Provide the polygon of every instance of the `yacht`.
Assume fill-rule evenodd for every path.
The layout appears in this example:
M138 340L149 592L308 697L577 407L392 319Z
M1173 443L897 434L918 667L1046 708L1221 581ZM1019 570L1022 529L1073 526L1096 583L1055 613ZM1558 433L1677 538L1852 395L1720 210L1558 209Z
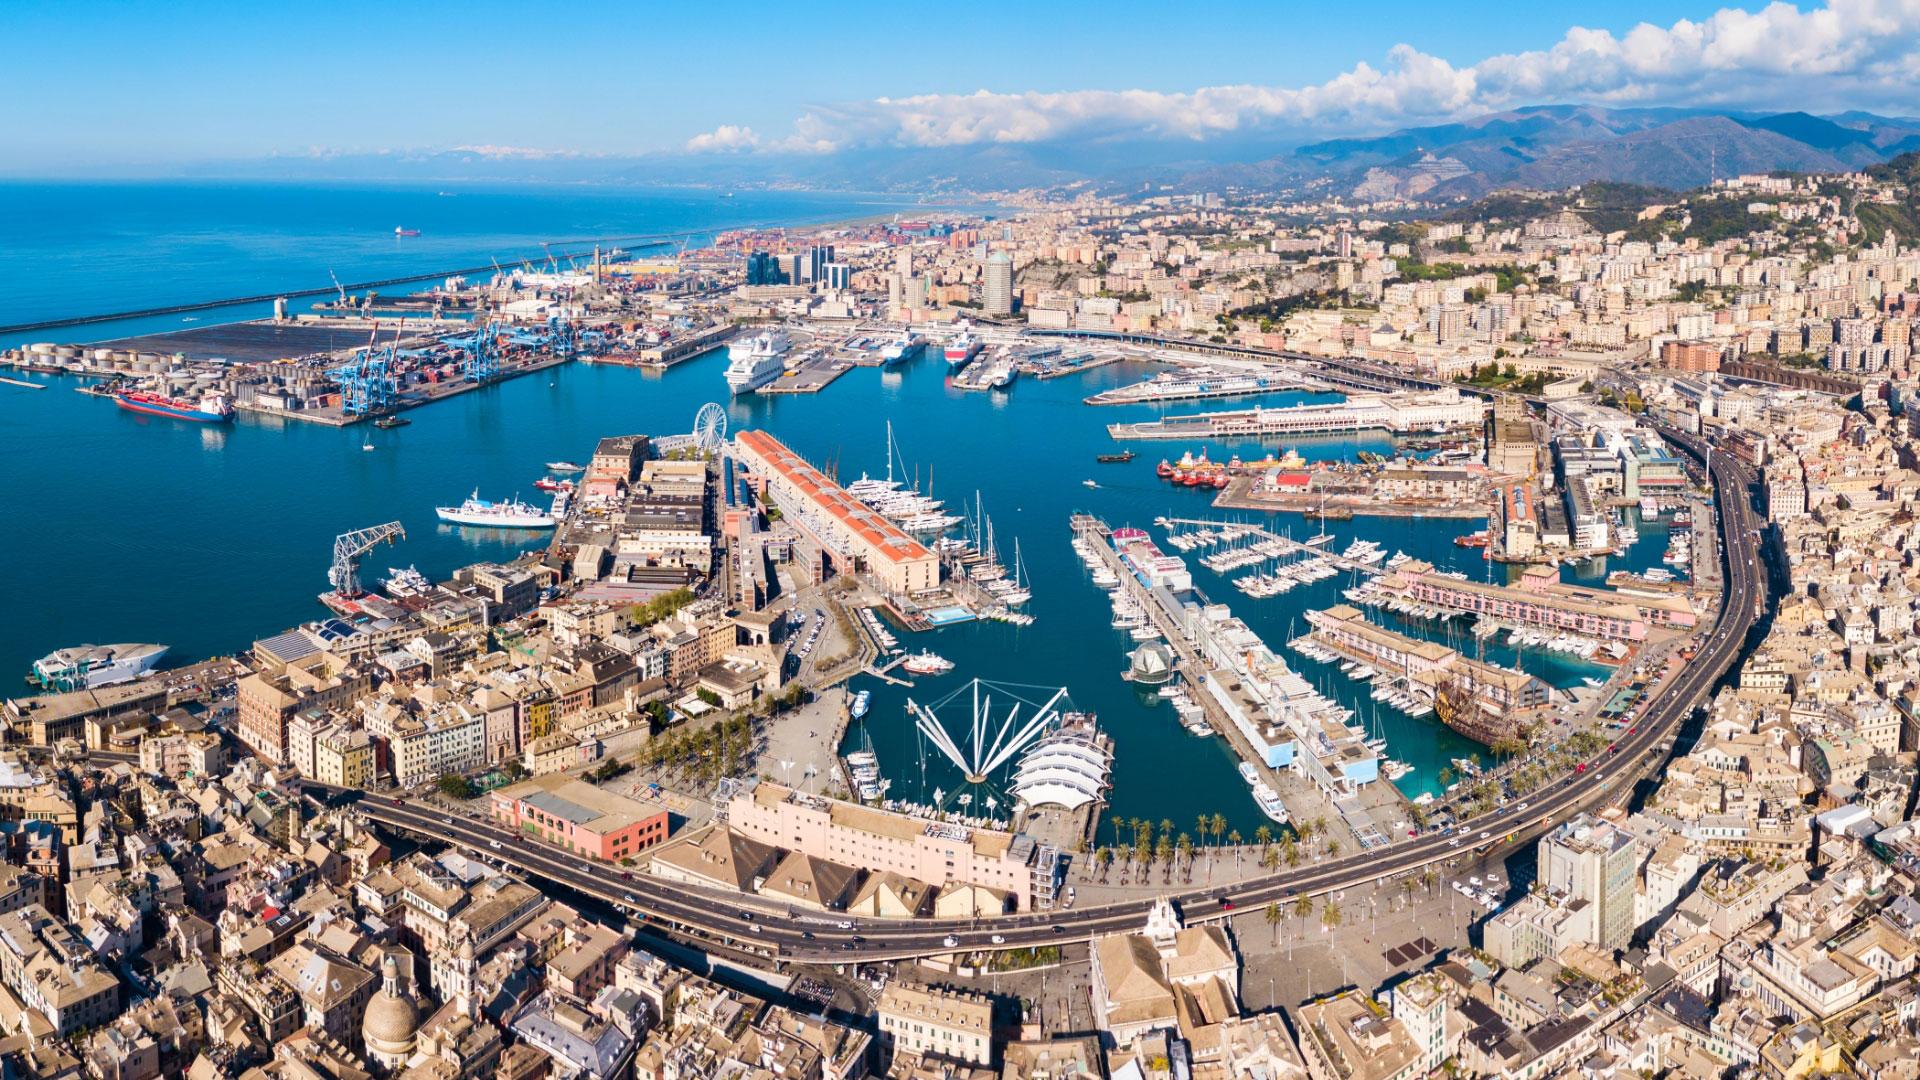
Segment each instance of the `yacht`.
M137 644L85 645L57 650L34 663L28 681L48 690L65 691L96 688L131 681L150 672L168 651L168 645L141 643Z
M736 341L728 346L729 360L725 376L731 394L737 396L754 392L778 378L785 368L785 356L790 346L789 338L783 330L774 329L761 332L743 341Z

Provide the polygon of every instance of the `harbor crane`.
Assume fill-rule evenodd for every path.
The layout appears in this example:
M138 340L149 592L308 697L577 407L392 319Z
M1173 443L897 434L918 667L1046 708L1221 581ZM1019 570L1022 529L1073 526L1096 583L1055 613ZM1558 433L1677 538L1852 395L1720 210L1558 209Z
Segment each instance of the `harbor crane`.
M344 309L349 304L345 287L340 283L336 274L329 268L329 275L338 292L338 303L340 307Z
M377 346L378 325L370 333L369 343L350 364L330 371L329 375L341 386L343 412L351 416L364 416L390 409L397 398L397 388L393 377L400 331L396 328L394 340L383 353Z
M358 573L360 558L382 543L392 544L405 538L405 529L399 521L384 524L339 535L334 541L332 562L328 574L329 581L340 596L352 597L362 593Z

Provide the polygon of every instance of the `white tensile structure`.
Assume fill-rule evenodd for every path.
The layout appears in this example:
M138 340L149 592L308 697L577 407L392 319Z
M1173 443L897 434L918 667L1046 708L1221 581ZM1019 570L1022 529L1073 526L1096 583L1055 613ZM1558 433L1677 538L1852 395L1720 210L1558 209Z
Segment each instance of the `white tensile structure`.
M1066 726L1035 743L1018 765L1010 789L1020 805L1030 809L1046 806L1058 806L1072 812L1103 797L1108 784L1112 755L1089 718L1086 723Z
M908 700L908 707L921 734L965 775L968 785L986 784L989 777L1058 723L1061 715L1056 707L1068 691L1062 686L1023 720L1020 715L1022 707L1036 704L1021 698L1009 688L975 679L930 707ZM973 697L968 730L961 733L965 745L942 723L936 711L968 691ZM994 720L992 691L998 691L1015 700L1003 718ZM981 693L983 686L990 692L983 701Z

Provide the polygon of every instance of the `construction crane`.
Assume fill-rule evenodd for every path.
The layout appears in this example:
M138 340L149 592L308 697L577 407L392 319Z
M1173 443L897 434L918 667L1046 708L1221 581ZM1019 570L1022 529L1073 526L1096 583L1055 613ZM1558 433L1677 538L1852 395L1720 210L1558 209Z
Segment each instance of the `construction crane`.
M344 287L339 281L337 275L329 268L329 275L338 292L338 301L340 307L345 308L348 304L348 300L346 291Z
M338 594L344 597L358 596L363 592L358 575L359 562L361 557L382 543L391 544L405 538L405 529L399 521L384 524L339 535L334 541L332 562L327 577Z

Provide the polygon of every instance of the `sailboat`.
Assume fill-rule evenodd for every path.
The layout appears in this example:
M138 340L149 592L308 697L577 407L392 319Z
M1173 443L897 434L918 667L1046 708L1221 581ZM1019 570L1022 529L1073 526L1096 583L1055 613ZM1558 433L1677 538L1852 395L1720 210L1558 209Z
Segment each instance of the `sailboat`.
M370 434L363 437L363 444L361 448L364 452L370 452L377 449L371 440Z

